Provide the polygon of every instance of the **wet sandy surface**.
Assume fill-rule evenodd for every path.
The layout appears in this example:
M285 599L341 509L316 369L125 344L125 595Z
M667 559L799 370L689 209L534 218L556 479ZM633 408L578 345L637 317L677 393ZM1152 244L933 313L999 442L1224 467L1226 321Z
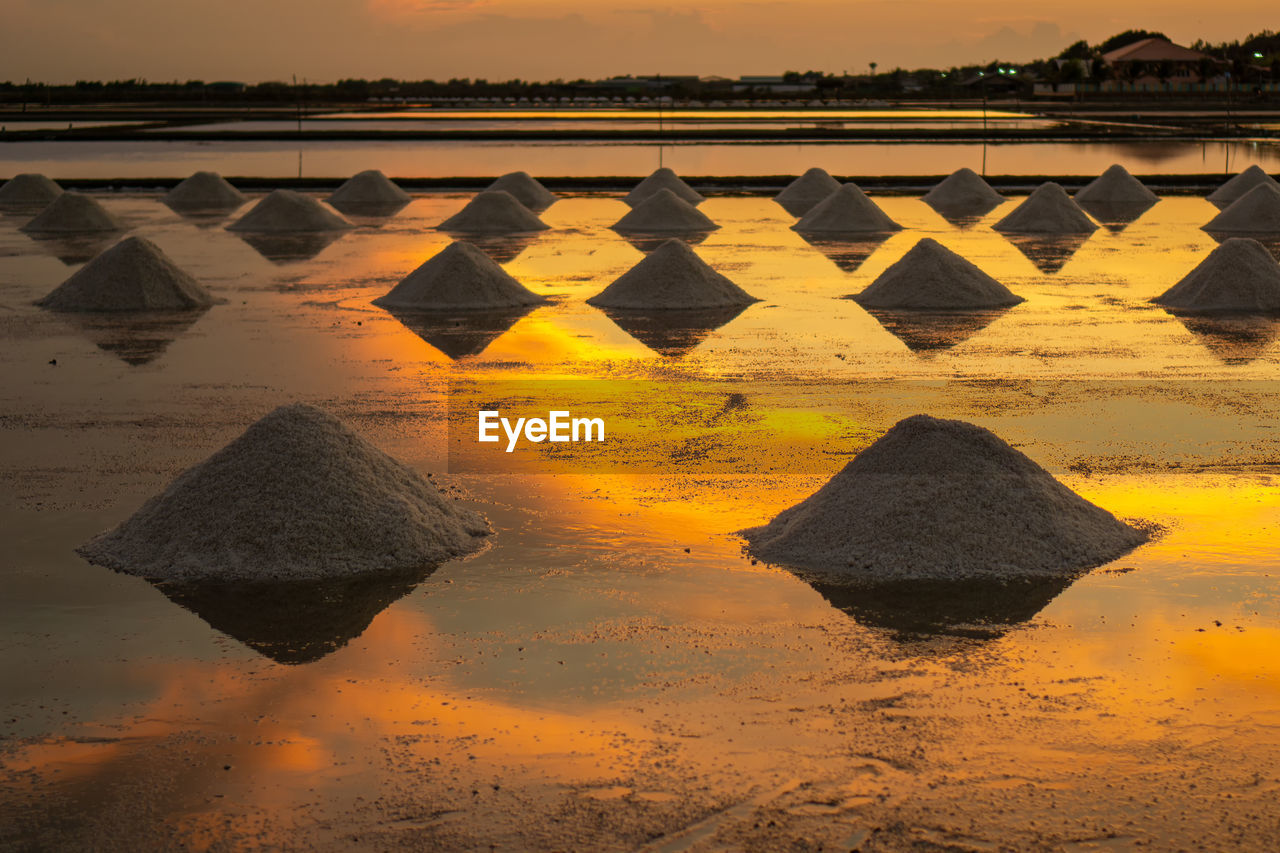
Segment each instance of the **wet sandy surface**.
M464 196L421 196L391 220L367 223L327 245L253 246L214 223L183 220L149 196L109 195L105 205L227 300L196 319L84 324L31 308L94 248L34 241L0 220L0 513L6 537L0 605L0 846L148 850L165 847L748 850L1272 849L1280 813L1280 626L1276 417L1277 326L1272 322L1187 323L1145 303L1187 273L1216 243L1198 227L1216 212L1199 198L1167 198L1122 231L1101 230L1079 245L1018 245L989 229L1010 207L959 228L911 197L880 200L906 230L877 244L812 245L787 228L793 220L766 198L711 198L700 208L724 227L698 245L700 255L762 301L734 317L691 330L622 325L584 302L642 256L607 227L626 211L615 197L569 197L543 214L552 231L491 248L520 281L555 301L502 323L407 325L367 303L448 242L429 227L463 206ZM488 515L498 533L487 551L416 577L280 597L163 588L86 564L71 551L275 406L295 399L324 406ZM763 521L807 494L897 419L921 411L986 425L1104 508L1163 526L1157 540L1063 588L1024 585L980 592L886 590L854 600L743 556L734 531ZM984 322L873 317L848 299L926 234L965 255L1028 301ZM621 443L608 455L558 459L532 450L499 462L446 445L475 395L506 399L580 396L619 418ZM961 613L935 605L942 595L965 601Z

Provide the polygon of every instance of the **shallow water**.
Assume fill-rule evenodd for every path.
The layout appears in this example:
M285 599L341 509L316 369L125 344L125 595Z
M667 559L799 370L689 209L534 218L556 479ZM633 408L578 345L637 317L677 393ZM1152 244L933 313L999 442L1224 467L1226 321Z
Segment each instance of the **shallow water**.
M73 271L84 248L31 240L0 219L0 515L6 535L0 608L0 847L163 847L656 849L1016 849L1271 849L1280 808L1280 656L1276 374L1280 356L1276 323L1189 324L1147 304L1216 245L1199 227L1216 209L1199 198L1166 198L1122 231L1100 230L1078 245L1020 246L989 229L1017 200L961 228L912 197L876 199L906 229L879 243L810 245L768 198L711 197L700 208L723 227L696 246L700 255L762 301L711 329L627 328L583 302L642 257L608 226L626 211L616 196L567 197L542 215L551 231L492 247L515 277L554 301L502 325L406 324L367 304L449 241L429 228L463 206L465 195L421 195L389 221L369 221L326 245L256 248L214 222L183 220L147 194L105 196L106 207L228 300L185 325L75 323L29 305ZM331 408L380 446L484 510L497 532L486 551L418 577L332 593L304 620L263 606L263 594L204 597L85 564L71 548L113 524L275 405L297 399ZM809 493L900 417L921 411L989 426L1098 505L1162 527L1156 540L1062 588L1013 587L967 603L964 623L939 623L931 594L846 597L745 557L732 531L764 521ZM965 255L1028 301L982 323L881 321L847 300L925 235ZM532 412L560 399L602 407L620 442L607 453L482 455L448 444L467 430L477 399L524 400Z

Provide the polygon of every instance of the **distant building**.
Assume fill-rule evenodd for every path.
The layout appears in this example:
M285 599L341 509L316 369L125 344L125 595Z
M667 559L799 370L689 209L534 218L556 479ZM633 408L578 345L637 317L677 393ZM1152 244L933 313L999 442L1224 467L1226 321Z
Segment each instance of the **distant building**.
M1147 38L1117 48L1102 55L1101 60L1112 70L1110 86L1104 84L1103 90L1143 91L1174 91L1205 83L1218 75L1218 61L1204 53L1177 45L1162 38Z
M733 85L733 91L738 92L764 93L771 94L796 94L814 92L818 87L816 82L812 78L804 77L793 79L781 75L773 76L748 75L739 77L738 82Z

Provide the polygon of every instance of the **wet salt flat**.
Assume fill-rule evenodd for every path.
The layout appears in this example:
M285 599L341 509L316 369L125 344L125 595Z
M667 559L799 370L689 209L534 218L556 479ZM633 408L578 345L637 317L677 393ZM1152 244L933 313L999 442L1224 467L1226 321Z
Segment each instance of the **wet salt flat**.
M221 141L217 142L132 140L88 142L50 141L8 142L0 150L0 175L36 171L57 179L110 178L180 178L198 170L212 170L228 176L333 178L353 174L374 164L391 177L494 176L511 170L514 165L540 176L587 177L647 174L662 163L687 176L799 175L816 164L837 175L943 175L966 166L987 175L1097 175L1114 162L1123 162L1136 174L1221 174L1225 177L1256 164L1273 173L1280 169L1280 148L1269 140L1229 142L1169 141L1018 143L908 143L682 144L432 141Z
M794 219L765 197L711 197L698 208L722 227L697 244L699 255L761 301L692 329L615 318L584 303L643 256L609 226L627 211L615 195L565 197L542 215L550 231L486 245L514 277L552 302L498 322L402 321L368 304L450 241L430 228L464 206L467 195L418 195L401 213L313 243L240 238L217 221L182 219L145 193L101 196L106 208L227 301L193 319L91 320L46 314L31 306L102 246L27 238L20 217L0 218L0 516L4 522L0 744L0 846L135 849L169 847L633 849L1271 849L1280 808L1280 663L1276 373L1280 351L1274 319L1183 320L1149 304L1217 245L1200 227L1217 212L1202 198L1166 197L1131 225L1073 241L1010 239L989 228L1021 200L956 226L913 197L875 198L905 230L878 241L811 243L788 228ZM336 586L223 590L162 587L85 563L71 549L129 516L142 501L281 402L318 404L488 517L496 533L486 551L412 576ZM764 522L810 493L898 419L921 411L987 426L1097 505L1161 528L1155 540L1073 582L958 588L886 586L854 596L745 557L734 531ZM872 315L842 296L858 292L926 235L968 258L1027 302L970 320ZM606 457L527 450L496 460L455 445L481 400L597 405L627 442Z

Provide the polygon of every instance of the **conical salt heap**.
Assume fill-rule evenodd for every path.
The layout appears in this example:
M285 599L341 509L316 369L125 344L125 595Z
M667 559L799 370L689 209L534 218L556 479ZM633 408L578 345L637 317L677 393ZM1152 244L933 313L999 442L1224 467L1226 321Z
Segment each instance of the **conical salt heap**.
M1098 177L1077 192L1073 198L1078 205L1097 204L1153 204L1158 200L1158 196L1133 176L1121 164L1113 164Z
M809 169L802 175L794 180L773 199L793 216L802 216L834 192L840 189L841 184L823 169L815 167Z
M1232 238L1225 241L1187 275L1171 288L1151 301L1174 311L1184 313L1259 313L1280 311L1280 266L1266 248L1255 240L1247 238Z
M1046 182L1033 191L1030 196L1011 212L992 226L994 230L1006 232L1063 234L1072 233L1091 233L1099 228L1068 195L1058 183Z
M683 241L674 238L666 241L597 295L587 300L588 304L603 308L630 310L694 310L742 306L758 301L727 278L710 267Z
M954 215L970 215L979 216L992 210L1005 200L1003 196L997 192L979 175L968 167L962 167L941 181L922 197L923 201L939 212Z
M135 235L120 242L98 255L36 304L49 310L73 312L120 312L201 310L217 301L197 280L182 270L150 240Z
M975 265L931 238L923 238L907 253L878 276L872 284L851 299L868 309L910 310L989 309L1014 305L1025 301Z
M502 175L485 189L489 191L504 191L510 193L527 208L537 213L544 211L557 201L557 196L526 172L517 171Z
M706 199L695 191L669 168L663 167L658 169L644 179L624 197L623 201L629 206L635 207L641 202L661 189L669 189L685 201L696 206Z
M24 232L43 234L62 234L100 232L122 230L121 224L93 198L76 192L63 192L30 221L19 229Z
M334 416L310 406L298 404L280 407L248 428L244 434L173 481L164 492L146 502L130 519L82 546L78 552L93 563L154 579L278 580L335 578L421 567L476 550L491 531L483 518L441 495L434 485L369 443Z
M236 221L227 226L228 230L248 232L269 233L312 232L345 230L355 227L338 213L327 208L313 197L289 190L278 189L271 192Z
M385 295L373 301L375 305L391 310L428 312L443 311L494 311L545 303L546 299L527 289L482 251L469 243L459 241L453 243L414 270Z
M408 194L388 178L378 169L362 171L345 181L327 200L330 205L341 211L357 212L363 209L386 209L402 207L412 199Z
M1280 188L1266 184L1260 184L1247 192L1201 228L1206 231L1245 233L1280 233Z
M898 231L902 228L886 214L854 184L848 182L812 208L793 226L793 230L811 233L845 233Z
M826 572L852 580L927 578L1069 576L1118 558L1145 540L1147 536L1072 492L1032 460L980 426L918 415L902 420L862 452L812 496L779 514L769 524L743 531L751 554L763 560Z
M1242 172L1233 177L1208 196L1207 200L1222 209L1227 207L1253 189L1260 185L1268 185L1273 187L1280 188L1280 184L1272 178L1258 165L1252 165Z
M437 226L439 230L450 232L486 234L526 232L545 230L549 227L539 219L537 215L518 201L514 196L506 191L483 191L473 197L464 208Z
M198 171L172 188L162 199L167 206L178 212L227 211L236 209L246 201L246 197L237 189L214 171Z
M56 183L42 174L32 173L23 173L15 176L0 186L0 210L29 211L37 211L46 207L63 192L62 188Z
M669 189L663 188L639 203L611 227L617 232L672 233L715 230L720 227L702 212Z

